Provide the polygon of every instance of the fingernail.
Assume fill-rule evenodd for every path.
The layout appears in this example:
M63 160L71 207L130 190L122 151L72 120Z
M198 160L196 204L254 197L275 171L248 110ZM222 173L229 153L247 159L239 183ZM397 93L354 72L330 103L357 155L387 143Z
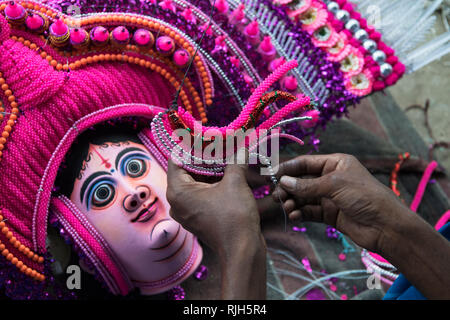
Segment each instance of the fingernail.
M292 177L286 176L282 176L280 180L280 182L281 186L287 189L291 190L295 189L296 185L296 179Z

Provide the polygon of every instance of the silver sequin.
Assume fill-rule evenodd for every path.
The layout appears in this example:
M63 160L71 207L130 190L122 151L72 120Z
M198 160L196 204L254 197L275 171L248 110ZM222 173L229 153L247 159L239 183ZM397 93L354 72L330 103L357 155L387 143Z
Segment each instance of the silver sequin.
M358 41L363 42L369 38L369 36L366 30L362 29L360 29L355 32L354 36Z
M359 30L360 26L359 22L355 19L351 19L345 24L345 28L354 33Z
M336 14L336 18L342 22L345 23L350 19L350 14L345 10L338 10Z
M384 63L386 59L386 55L383 51L379 50L377 50L372 54L372 58L379 64Z
M383 63L380 67L380 72L382 75L382 76L386 77L390 75L392 73L393 69L391 65L387 63Z
M338 4L334 1L330 1L332 2L329 2L327 6L328 10L334 14L338 13L337 12L340 8Z
M375 41L371 40L365 40L363 43L363 47L368 51L371 53L375 52L377 49L377 45Z

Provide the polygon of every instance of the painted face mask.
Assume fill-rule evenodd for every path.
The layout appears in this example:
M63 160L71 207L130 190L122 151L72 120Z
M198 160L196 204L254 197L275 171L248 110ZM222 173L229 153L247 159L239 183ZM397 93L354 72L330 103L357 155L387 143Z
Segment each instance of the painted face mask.
M195 237L169 216L170 207L165 196L167 184L166 172L147 150L144 145L128 141L119 143L106 143L101 146L90 144L87 159L84 163L78 179L76 179L70 199L98 232L102 235L123 266L134 286L141 288L141 293L148 294L163 292L186 279L201 262L202 252ZM194 250L196 255L184 273L173 279L174 275L187 265Z

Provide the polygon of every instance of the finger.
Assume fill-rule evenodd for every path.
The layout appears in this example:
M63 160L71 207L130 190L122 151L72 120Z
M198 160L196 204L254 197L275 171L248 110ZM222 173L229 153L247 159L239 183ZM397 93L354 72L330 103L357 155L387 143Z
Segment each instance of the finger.
M339 159L338 155L332 154L334 155L303 155L282 163L274 169L278 178L284 175L293 176L297 176L309 174L310 175L321 175L324 170L325 166L330 166L336 165Z
M290 214L292 212L296 209L296 204L294 200L290 199L289 199L282 204L283 208L287 214Z
M319 222L323 222L323 210L321 206L313 205L307 205L300 208L300 209L302 213L302 220L304 221Z
M249 153L247 149L241 147L229 160L228 164L225 169L223 181L227 181L233 183L240 183L244 182L247 186L246 177L246 173L248 169L248 163Z
M282 188L278 185L277 186L273 192L272 194L272 198L273 198L275 202L280 202L285 201L288 197L288 193Z
M289 214L289 219L292 220L301 220L302 222L303 218L302 220L302 215L301 210L297 209L293 211Z
M328 175L313 179L304 179L296 178L288 176L282 176L280 180L280 185L284 190L290 194L295 196L300 199L305 198L317 198L326 197L330 196L332 191L333 185L328 176Z
M167 179L168 185L175 188L178 187L181 183L188 184L195 182L191 175L188 174L186 170L176 164L170 159L168 161Z

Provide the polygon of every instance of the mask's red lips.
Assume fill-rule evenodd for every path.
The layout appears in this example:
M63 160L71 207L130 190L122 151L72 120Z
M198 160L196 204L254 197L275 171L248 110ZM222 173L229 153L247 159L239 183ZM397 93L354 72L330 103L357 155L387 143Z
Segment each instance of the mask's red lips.
M156 203L158 200L158 198L155 198L153 202L149 204L148 208L145 208L141 210L135 218L131 220L132 223L137 222L144 223L150 220L156 213L157 212Z

